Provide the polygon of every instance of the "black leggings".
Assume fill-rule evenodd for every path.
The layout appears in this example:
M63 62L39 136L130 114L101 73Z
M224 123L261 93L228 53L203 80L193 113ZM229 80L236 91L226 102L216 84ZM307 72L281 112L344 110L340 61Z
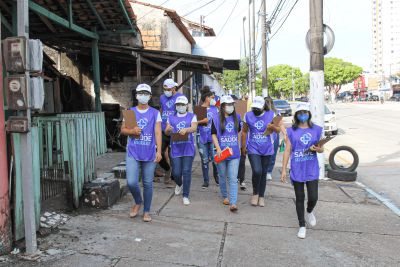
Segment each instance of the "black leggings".
M242 155L241 155L239 164L238 175L238 179L239 183L243 183L245 179L245 166L246 158L246 154Z
M300 228L301 227L305 227L304 204L305 199L304 184L306 184L307 188L307 196L308 200L307 205L307 212L310 213L312 212L317 203L318 197L318 180L314 180L312 181L302 182L298 182L292 181L294 187L296 199L296 209Z
M170 136L165 135L164 131L163 133L162 131L162 150L161 148L162 157L161 161L159 163L160 167L164 169L165 171L169 171L170 170L170 166L167 161L165 156L165 152L168 148L170 145Z

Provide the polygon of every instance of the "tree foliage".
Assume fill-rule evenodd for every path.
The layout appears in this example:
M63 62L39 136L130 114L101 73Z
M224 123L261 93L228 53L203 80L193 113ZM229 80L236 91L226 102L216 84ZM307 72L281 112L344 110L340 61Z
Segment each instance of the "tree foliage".
M324 62L325 66L324 76L325 78L325 85L328 89L330 93L333 89L336 95L340 90L342 85L349 83L353 81L362 74L363 69L360 67L351 63L343 61L342 59L336 58L325 58Z
M304 75L299 68L296 68L289 65L276 65L268 68L268 86L269 94L274 97L279 98L290 98L293 92L293 87L294 85L295 95L302 94L308 91L309 85L308 77Z
M236 91L238 89L240 90L241 94L243 94L248 91L248 74L247 59L243 59L240 63L240 69L238 70L224 70L224 71L221 77L217 78L220 82L221 86L228 90Z

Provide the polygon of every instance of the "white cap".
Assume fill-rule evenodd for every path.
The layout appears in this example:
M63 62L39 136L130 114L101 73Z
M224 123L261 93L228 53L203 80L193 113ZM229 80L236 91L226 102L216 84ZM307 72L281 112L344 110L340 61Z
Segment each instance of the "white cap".
M186 104L188 104L188 100L186 96L180 96L176 99L175 104L181 103L182 104L188 105Z
M178 85L173 79L169 78L170 79L166 79L163 84L163 87L170 89L177 86Z
M310 111L310 107L309 103L303 102L297 104L295 109L296 111L296 112L301 110Z
M251 108L257 108L263 110L264 108L265 102L264 98L260 96L256 96L256 98L255 96L251 105Z
M220 102L221 106L223 103L231 104L229 103L233 103L235 102L233 98L229 95L225 95L221 97Z
M151 87L149 85L145 84L139 84L136 88L136 92L145 91L149 92L151 95Z

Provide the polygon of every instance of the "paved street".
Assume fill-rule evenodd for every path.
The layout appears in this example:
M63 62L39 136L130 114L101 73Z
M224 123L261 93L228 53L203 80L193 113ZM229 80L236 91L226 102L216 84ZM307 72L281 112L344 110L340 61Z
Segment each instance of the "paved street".
M400 140L399 136L400 130L400 102L385 102L383 105L378 102L368 102L364 103L359 103L335 104L330 106L336 112L339 131L339 136L329 143L326 148L331 149L337 146L342 145L348 145L354 148L360 156L360 164L358 170L358 180L368 186L381 195L389 198L400 208L400 182L399 178L400 168ZM350 161L350 159L343 155L344 160Z
M1 266L126 266L326 266L395 266L400 264L400 256L397 251L400 246L400 220L397 216L355 184L330 181L320 181L319 201L316 208L317 226L313 229L308 229L306 240L301 240L296 237L298 228L294 202L294 194L290 184L283 184L278 181L279 171L274 171L274 181L268 183L267 187L268 195L265 208L250 206L249 199L252 191L239 192L239 213L233 214L222 204L218 194L219 189L213 183L208 190L201 189L201 170L198 157L193 168L193 180L191 194L192 205L184 207L181 198L173 195L173 190L165 188L163 184L156 184L152 208L153 223L143 223L141 218L129 219L128 212L133 199L128 193L118 204L107 210L83 211L73 214L73 218L57 232L39 240L39 247L42 252L41 262L30 262L13 259ZM104 166L104 161L117 163L123 161L124 155L120 153L104 155L98 162L99 166ZM249 187L251 170L248 165L246 179ZM281 166L280 159L276 166Z

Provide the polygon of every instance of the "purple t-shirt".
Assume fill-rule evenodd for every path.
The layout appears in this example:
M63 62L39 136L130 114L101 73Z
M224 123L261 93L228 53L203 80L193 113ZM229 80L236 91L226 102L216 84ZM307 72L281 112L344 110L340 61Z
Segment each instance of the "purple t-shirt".
M177 97L184 95L178 92L176 94L168 98L163 93L160 97L160 103L162 111L161 115L162 121L162 125L161 123L162 129L164 132L167 124L168 117L176 113L175 106L175 102Z
M247 148L248 154L253 154L265 156L274 154L272 135L267 135L269 136L263 135L269 123L271 123L274 117L274 111L267 111L262 114L263 115L257 116L254 115L253 111L245 113L245 121L248 126L249 132L247 140Z
M156 144L155 127L159 111L151 107L144 113L139 112L136 107L131 108L135 113L138 127L142 129L142 131L139 138L134 138L128 137L128 156L132 157L138 161L154 161L156 154Z
M287 129L287 135L290 141L292 147L291 152L291 168L290 175L292 181L301 182L316 180L319 178L319 169L318 160L316 152L306 152L312 145L316 145L321 138L322 132L322 128L314 124L312 128L308 128L304 129L300 128L294 129L292 127Z
M211 132L211 128L213 117L218 116L218 109L214 106L209 106L211 107L207 108L207 114L208 122L207 126L198 126L198 130L200 135L200 143L204 144L210 142L212 142Z
M171 139L171 157L173 158L187 156L194 156L195 154L194 137L194 133L189 133L188 137L188 141L172 141ZM189 112L183 117L179 117L176 115L171 115L169 118L169 123L173 129L172 133L177 133L180 129L187 128L191 127L191 125L194 115L194 114Z
M220 121L219 116L214 117L213 120L214 125L217 132L217 136L218 140L221 150L223 150L227 147L231 147L233 151L233 155L226 160L228 160L237 159L235 158L240 158L240 146L238 138L238 131L235 130L233 117L231 114L231 116L225 118L225 131L222 133L220 129ZM241 123L241 119L239 114L237 114L237 118L239 123Z

